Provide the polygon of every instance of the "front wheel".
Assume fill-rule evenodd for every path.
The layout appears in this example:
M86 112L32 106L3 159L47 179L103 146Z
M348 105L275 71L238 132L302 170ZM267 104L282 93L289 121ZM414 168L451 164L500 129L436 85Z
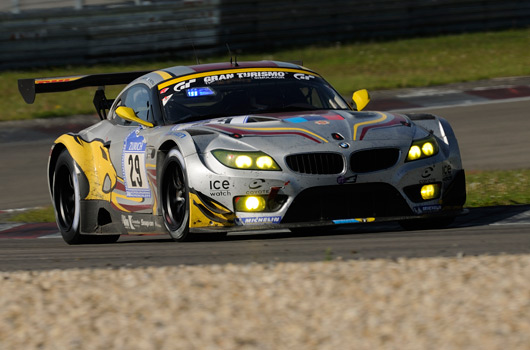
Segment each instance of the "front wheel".
M162 177L160 198L162 206L164 221L167 230L173 240L181 242L190 240L189 223L189 192L183 157L177 149L172 149L167 156L162 169Z

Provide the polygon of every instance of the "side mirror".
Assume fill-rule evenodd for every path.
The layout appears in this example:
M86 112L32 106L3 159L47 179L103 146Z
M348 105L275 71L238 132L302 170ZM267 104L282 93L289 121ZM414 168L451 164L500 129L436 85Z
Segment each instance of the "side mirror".
M356 106L356 109L359 111L363 110L370 101L370 97L368 92L365 88L361 90L355 91L352 98Z
M123 106L119 106L115 111L118 116L123 119L128 121L135 122L136 122L144 126L151 127L155 126L152 123L145 121L137 117L133 109L128 107Z

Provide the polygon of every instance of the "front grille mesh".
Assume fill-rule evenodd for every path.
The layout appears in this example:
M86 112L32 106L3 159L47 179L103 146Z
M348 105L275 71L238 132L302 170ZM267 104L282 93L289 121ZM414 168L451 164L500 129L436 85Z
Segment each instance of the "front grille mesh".
M352 172L363 173L383 170L392 167L398 162L400 155L400 150L395 148L384 148L380 149L375 149L360 151L352 154L350 160Z
M343 158L340 154L334 153L308 153L304 154L297 154L286 156L286 163L291 170L298 173L315 175L328 174L340 174L344 168L344 163Z

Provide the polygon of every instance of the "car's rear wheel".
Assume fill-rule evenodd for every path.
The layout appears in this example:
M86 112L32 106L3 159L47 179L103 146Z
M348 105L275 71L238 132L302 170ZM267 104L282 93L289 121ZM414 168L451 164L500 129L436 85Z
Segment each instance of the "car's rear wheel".
M161 199L163 214L165 225L172 239L179 242L188 241L192 238L189 231L189 192L183 157L177 149L172 149L168 154L165 160L162 172L161 193Z
M121 235L82 235L80 232L81 216L80 199L80 187L79 179L75 170L75 164L73 159L67 150L63 150L57 160L54 173L52 185L52 198L56 216L56 220L58 227L65 242L69 244L108 243L116 242Z

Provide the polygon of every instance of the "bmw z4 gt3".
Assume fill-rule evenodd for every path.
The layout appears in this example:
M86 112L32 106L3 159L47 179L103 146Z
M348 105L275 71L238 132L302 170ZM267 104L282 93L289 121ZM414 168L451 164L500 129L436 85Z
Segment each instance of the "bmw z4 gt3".
M28 103L32 103L37 93L65 91L87 86L97 86L94 102L102 121L78 133L64 134L55 141L50 154L48 169L48 184L59 228L67 244L113 242L122 234L168 233L176 242L192 239L196 233L221 235L237 230L329 226L395 220L405 227L446 225L461 212L466 198L465 177L458 146L453 130L445 119L429 114L406 114L363 110L369 100L366 90L357 91L353 97L355 107L349 105L320 75L302 66L284 62L262 61L181 66L150 72L134 72L38 79L19 80L19 90ZM103 86L129 84L113 101L105 97Z

